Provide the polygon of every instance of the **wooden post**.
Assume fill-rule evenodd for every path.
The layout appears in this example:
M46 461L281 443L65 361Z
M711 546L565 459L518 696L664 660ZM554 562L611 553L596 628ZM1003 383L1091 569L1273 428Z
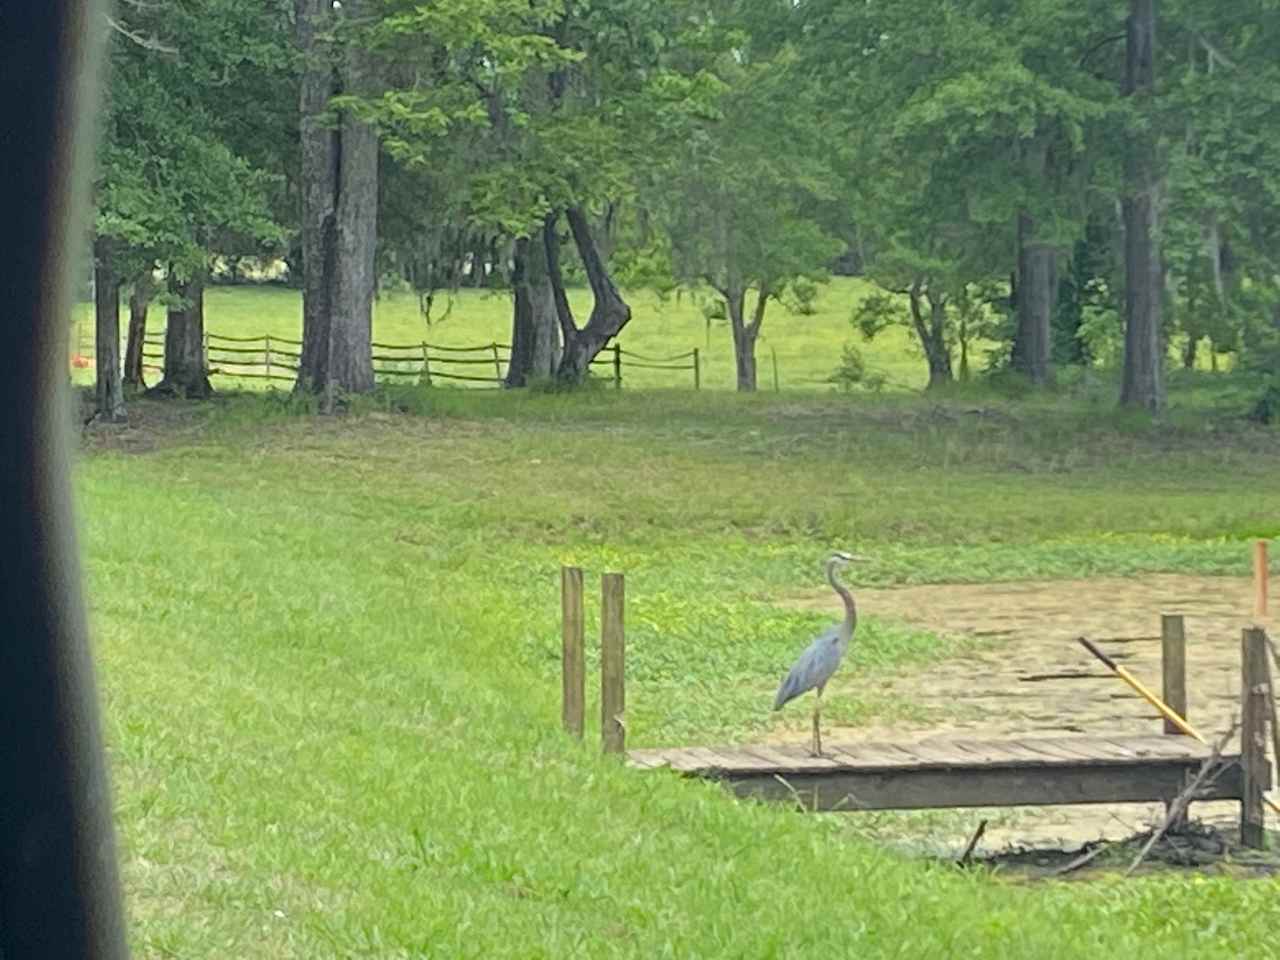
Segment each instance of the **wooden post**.
M563 727L567 733L580 739L584 736L585 717L584 603L583 598L583 573L580 568L561 566L563 665L562 714Z
M494 341L491 345L495 367L495 371L496 381L501 384L503 377L501 366L501 362L498 344Z
M424 368L424 378L426 386L432 386L429 358L429 350L427 342L422 342L422 353Z
M695 391L700 390L700 353L698 348L694 348L693 353L693 361L694 383Z
M270 382L272 371L272 353L271 338L268 334L265 338L265 359L266 377Z
M1267 540L1257 540L1254 546L1253 567L1254 571L1255 599L1254 617L1257 622L1261 623L1266 621L1268 614L1268 588L1269 568L1267 550Z
M1186 658L1184 618L1180 615L1161 615L1162 652L1163 700L1170 708L1184 719L1188 718L1186 679ZM1166 718L1164 724L1164 734L1180 734L1178 727Z
M623 574L605 573L602 579L601 646L602 691L601 696L602 722L602 745L604 753L623 753L625 748L625 643L624 620L625 588Z
M1242 635L1242 702L1241 761L1244 777L1244 796L1241 807L1241 844L1261 850L1265 845L1264 820L1264 787L1268 781L1266 728L1271 692L1267 683L1266 634L1261 628L1246 628Z
M619 343L615 342L612 347L613 351L613 361L614 383L615 389L620 389L622 385L622 373L621 350Z
M776 348L777 347L771 347L772 364L773 380L775 392L780 392L780 386Z

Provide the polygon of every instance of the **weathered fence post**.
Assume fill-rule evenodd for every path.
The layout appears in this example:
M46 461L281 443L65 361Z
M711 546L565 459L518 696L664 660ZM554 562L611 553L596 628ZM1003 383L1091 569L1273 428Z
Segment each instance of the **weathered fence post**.
M562 720L565 732L580 739L584 736L585 723L585 679L583 573L578 567L561 566L563 665Z
M780 385L776 347L771 347L772 363L773 381L775 392L780 392Z
M693 355L694 387L696 391L700 390L700 352L698 348L693 348Z
M499 351L499 345L494 341L491 345L495 367L495 374L497 382L501 384L503 376Z
M1259 622L1265 622L1268 615L1268 589L1269 567L1267 551L1267 540L1257 540L1254 546L1254 562L1255 604L1254 617Z
M202 347L203 355L203 363L206 368L209 366L209 355L210 335L208 331L205 331L203 335Z
M607 573L602 576L601 645L601 675L602 745L604 753L623 753L625 749L625 641L624 618L625 591L623 574Z
M1261 850L1265 845L1264 816L1264 790L1268 783L1266 729L1271 693L1267 678L1267 644L1265 631L1257 627L1245 629L1242 634L1242 700L1243 720L1241 732L1241 761L1244 777L1241 817L1241 844Z
M1186 655L1184 618L1180 615L1161 615L1163 701L1185 720L1188 716L1186 681ZM1164 734L1178 734L1182 731L1166 717L1164 724Z
M265 360L266 378L269 382L272 378L272 352L271 335L265 336Z
M620 344L616 342L612 346L613 354L613 363L614 383L615 389L620 389L622 385L622 372L621 349Z
M425 340L422 344L423 370L425 383L428 387L432 385L429 355L429 348Z

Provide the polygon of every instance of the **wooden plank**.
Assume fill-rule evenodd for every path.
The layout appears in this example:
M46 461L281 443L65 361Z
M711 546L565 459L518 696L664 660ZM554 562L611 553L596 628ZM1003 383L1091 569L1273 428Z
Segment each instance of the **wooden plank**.
M578 567L561 566L562 603L562 724L566 732L579 739L583 739L585 724L585 671L584 628L583 571Z
M859 771L839 769L823 773L789 772L784 786L771 775L735 776L725 782L739 796L794 803L796 794L812 799L813 809L915 809L1165 801L1175 798L1200 764L1186 761L1155 761L1124 765L1063 764L1032 769L982 766L956 770L909 768L893 771ZM1209 788L1201 799L1238 799L1243 791L1243 772L1233 767Z
M602 578L601 643L601 726L602 748L605 753L622 753L625 748L625 635L624 620L625 590L623 574L605 573Z
M1269 784L1269 765L1267 759L1266 728L1269 701L1272 695L1267 681L1266 634L1261 628L1245 628L1242 634L1242 698L1243 716L1241 732L1241 766L1243 770L1243 788L1241 818L1241 841L1243 845L1258 849L1265 848L1264 792Z
M1188 717L1186 679L1186 650L1184 621L1182 615L1162 615L1162 657L1163 701L1186 721ZM1168 718L1162 718L1164 731L1168 735L1185 735Z

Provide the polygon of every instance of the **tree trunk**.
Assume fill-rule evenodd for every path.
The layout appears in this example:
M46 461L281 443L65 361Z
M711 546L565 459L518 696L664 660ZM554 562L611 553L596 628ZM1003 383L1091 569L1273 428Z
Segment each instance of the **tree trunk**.
M99 237L94 242L95 338L96 372L96 387L95 416L109 422L123 422L126 418L121 375L119 318L120 304L120 282L114 263L114 254L110 240Z
M572 207L565 212L593 293L593 308L587 325L580 329L574 323L565 293L559 267L557 241L548 243L548 259L555 303L564 339L563 351L557 371L557 378L566 383L578 383L584 379L593 359L625 326L631 318L631 310L617 290L597 246L587 217L580 208Z
M318 39L329 27L331 5L323 0L295 0L296 39L303 61L300 81L301 211L301 245L303 304L303 339L296 389L320 391L328 380L329 341L335 273L335 211L339 161L337 132L324 124L320 118L337 86L331 50Z
M946 296L940 295L936 296L926 293L922 282L916 281L908 291L910 310L915 331L925 354L929 370L928 390L954 382L950 349L946 343ZM924 299L929 301L929 316L926 324L924 308Z
M164 348L164 374L161 381L147 392L147 396L175 397L191 399L204 399L212 394L205 357L203 306L204 276L198 275L187 281L181 281L171 275L169 282L170 292L182 298L185 303L173 305L168 309Z
M1149 129L1131 132L1125 162L1126 191L1122 202L1125 230L1125 307L1126 329L1121 405L1159 412L1165 404L1161 342L1163 276L1159 240L1158 204L1159 183L1155 137ZM1156 35L1155 0L1130 0L1130 15L1127 22L1127 57L1124 93L1136 101L1140 112L1149 113L1153 94Z
M1052 380L1051 356L1053 307L1056 296L1056 252L1051 246L1036 241L1036 222L1029 213L1021 212L1017 219L1018 254L1016 315L1017 325L1012 354L1012 367L1038 386L1048 385Z
M560 355L560 334L557 309L548 269L548 249L543 231L531 238L517 240L515 247L513 278L513 324L512 347L505 385L509 387L524 387L532 380L549 378L555 373Z
M745 318L745 291L741 288L722 291L730 321L735 355L737 390L741 392L755 392L757 388L757 369L755 353L755 347L759 329L754 322L748 323Z
M124 369L124 384L141 389L145 387L144 366L144 357L147 315L150 303L154 295L154 281L152 270L149 266L135 278L129 301L130 313Z
M325 394L366 392L374 387L371 353L371 323L375 281L378 143L375 130L344 113L337 130L327 127L321 117L339 86L333 53L322 37L332 25L332 5L326 0L295 0L297 42L304 59L300 91L302 176L303 341L296 388ZM344 50L341 89L354 94L369 92L372 71L369 54L356 43ZM362 0L349 0L342 9L348 18L360 16Z

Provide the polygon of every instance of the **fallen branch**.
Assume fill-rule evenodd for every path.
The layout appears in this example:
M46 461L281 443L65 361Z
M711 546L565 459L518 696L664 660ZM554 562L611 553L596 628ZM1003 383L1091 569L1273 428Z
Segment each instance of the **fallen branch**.
M982 819L978 825L961 856L958 861L958 866L966 866L969 862L976 847L984 834L988 824L988 819Z
M1233 717L1230 727L1211 748L1210 755L1202 764L1195 777L1169 805L1164 822L1158 829L1153 832L1125 874L1127 878L1141 865L1157 842L1165 835L1172 826L1182 820L1190 803L1202 788L1216 780L1226 768L1221 762L1222 751L1238 731L1238 724Z
M1067 863L1053 870L1049 875L1055 877L1070 873L1083 867L1100 855L1104 850L1108 849L1108 844L1101 842L1087 852Z

